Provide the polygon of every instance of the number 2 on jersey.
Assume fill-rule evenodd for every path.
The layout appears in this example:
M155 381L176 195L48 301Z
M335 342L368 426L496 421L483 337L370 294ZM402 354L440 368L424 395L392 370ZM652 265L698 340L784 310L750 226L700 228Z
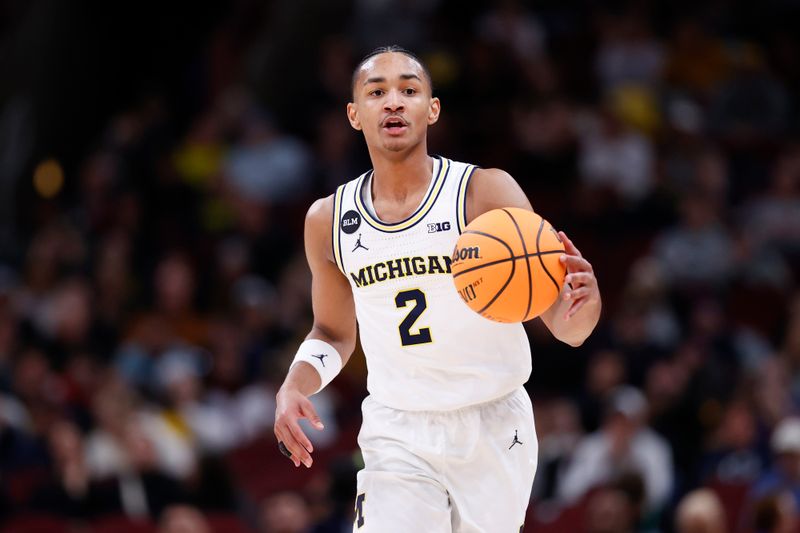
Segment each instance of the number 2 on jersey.
M427 303L425 295L420 289L414 289L403 291L398 293L395 299L395 303L398 308L406 307L412 301L414 305L399 326L399 330L401 339L401 345L406 346L429 343L432 339L429 328L419 328L418 333L412 333L411 328L423 312L427 307Z

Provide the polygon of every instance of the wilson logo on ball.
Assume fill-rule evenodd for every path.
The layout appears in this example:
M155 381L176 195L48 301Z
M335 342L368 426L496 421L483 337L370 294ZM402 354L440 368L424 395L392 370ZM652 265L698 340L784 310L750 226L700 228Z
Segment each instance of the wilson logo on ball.
M453 253L452 259L455 263L455 261L470 259L480 259L480 246L471 246L469 247L464 247L460 248L456 247Z

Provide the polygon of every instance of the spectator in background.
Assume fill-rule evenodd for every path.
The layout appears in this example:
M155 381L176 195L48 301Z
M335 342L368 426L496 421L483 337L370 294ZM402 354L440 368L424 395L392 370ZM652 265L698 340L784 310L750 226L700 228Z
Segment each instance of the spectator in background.
M356 455L349 455L334 460L329 469L328 499L332 505L325 519L318 521L311 531L315 533L346 533L351 532L355 518L355 502L357 491L356 476L360 467L361 457Z
M782 343L780 347L779 357L783 368L789 372L791 398L794 406L800 405L800 293L796 293L791 300L785 335Z
M511 53L521 64L539 61L545 53L546 37L545 28L534 13L518 0L504 0L499 2L479 19L477 23L477 31L483 41L495 45L500 45Z
M259 516L260 520L260 528L263 533L308 533L311 521L307 503L299 494L292 492L281 492L267 498L261 505Z
M12 358L18 349L20 340L19 321L18 310L14 308L17 294L20 290L20 284L15 271L0 262L0 391L9 391L11 384L11 376L13 364Z
M417 0L410 2L403 0L385 0L377 3L371 0L355 0L354 5L353 28L355 36L354 40L359 50L371 49L389 42L402 43L412 49L422 49L428 35L429 23L435 10L443 0Z
M757 423L753 409L747 403L740 401L734 401L727 407L720 426L712 437L712 443L703 460L702 475L705 482L716 482L732 485L749 485L757 480L766 468L766 459L761 452L757 438Z
M53 478L35 491L32 500L32 508L38 511L76 519L90 519L105 513L111 513L119 510L119 504L102 485L90 479L90 473L86 465L85 450L83 439L79 429L72 423L66 420L60 420L53 423L48 433L49 449L55 472Z
M29 415L25 406L13 396L8 394L0 393L0 428L12 428L19 431L30 431L31 427L31 421Z
M18 354L14 368L12 392L22 403L27 411L30 423L23 433L38 434L44 434L58 409L58 404L62 390L60 376L52 367L41 351L34 349L28 349Z
M757 501L754 508L752 522L753 528L756 533L794 533L797 531L798 519L798 514L797 505L794 497L790 494L786 492L779 492L764 497Z
M256 106L252 99L247 97L250 103L241 116L241 138L230 148L222 168L225 182L236 197L242 202L267 205L289 202L305 194L311 183L312 160L308 149L302 141L284 134L264 111Z
M37 438L36 433L39 429L34 424L25 405L11 396L0 395L0 476L8 476L27 468L44 466L47 462L47 452L43 443ZM27 356L36 358L28 361L20 361L17 370L17 376L27 373L21 368L30 364L39 368L31 368L34 372L40 369L44 370L43 358L36 356ZM34 373L33 378L37 377Z
M195 470L196 456L187 438L155 413L138 407L133 394L124 382L110 374L94 398L94 413L96 426L87 438L87 462L92 478L100 480L134 474L140 467L157 468L167 476L178 479L186 479Z
M585 188L584 209L591 212L598 209L613 210L622 210L644 199L650 192L654 184L654 153L652 143L648 138L624 124L614 110L605 107L597 116L589 116L577 130L580 143L579 168L582 182Z
M653 244L653 256L657 260L669 286L673 288L683 288L696 286L715 287L723 285L730 277L733 267L733 243L728 230L722 223L713 203L709 203L706 198L695 194L689 194L681 199L681 220L679 224L661 233Z
M43 303L34 319L35 326L41 337L41 343L55 369L61 370L71 358L84 352L93 353L102 351L100 344L102 336L100 332L93 329L92 289L85 279L75 277L64 281L57 286Z
M627 301L623 300L618 307L615 315L611 319L610 329L612 349L621 355L624 362L626 382L643 388L648 370L653 363L665 357L669 353L656 343L656 338L648 328L648 305L640 301Z
M638 13L627 13L619 16L609 15L601 18L601 42L595 60L596 71L603 91L607 93L621 86L634 84L654 87L660 79L664 62L664 49L654 37L645 17Z
M635 262L630 268L629 281L623 292L623 300L629 305L641 309L645 337L660 349L667 350L676 347L681 337L682 333L678 318L668 299L668 287L666 283L666 276L657 261L649 257L644 257Z
M727 527L724 511L718 497L712 491L705 489L698 489L687 494L680 502L677 507L675 520L677 533L724 533L730 531Z
M585 533L632 533L637 530L638 517L637 512L629 498L622 489L610 487L602 487L591 495L587 504L585 519Z
M751 494L751 500L756 501L764 497L779 493L787 493L793 497L794 501L795 515L800 507L800 418L790 417L779 422L772 435L771 442L774 463L771 469L760 477L754 485Z
M712 33L701 18L697 16L685 16L678 22L671 35L665 71L665 76L667 84L678 89L683 89L702 100L706 100L719 83L729 75L730 63L725 48L725 43Z
M769 189L762 195L751 200L743 209L743 228L749 243L756 249L756 253L768 250L776 250L795 258L800 257L800 144L785 150L774 165Z
M152 439L136 421L132 420L126 424L124 439L126 467L115 476L109 488L118 493L121 510L127 516L133 518L156 518L170 505L187 500L187 496L178 479L166 473L160 464L156 446Z
M582 498L590 489L616 481L627 474L634 473L640 475L645 486L645 513L659 513L664 507L673 491L673 468L670 450L666 441L646 426L647 406L645 398L639 390L629 386L623 386L614 391L610 399L605 421L599 430L583 438L576 450L559 486L561 497L568 502L575 502Z
M754 395L759 419L768 427L774 428L794 410L791 392L792 373L791 368L786 361L778 357L769 357L763 361L755 374Z
M627 380L624 358L620 352L613 350L601 350L592 354L589 360L580 404L582 421L582 426L588 431L592 432L600 427L610 398L614 391L624 384Z
M741 44L734 49L732 76L716 90L710 106L709 125L711 131L737 147L759 147L763 143L778 141L781 134L786 130L789 113L789 103L788 96L782 85L769 74L761 54L757 47L751 44Z
M94 355L105 361L111 356L121 333L120 327L127 319L134 293L134 274L132 270L133 246L130 238L124 231L112 231L103 238L95 255L93 271L95 309L99 326L109 340L108 344L103 347L103 353Z
M222 413L236 424L236 440L240 445L257 437L274 422L274 393L272 388L263 382L265 360L271 356L276 348L273 344L279 342L273 330L267 326L271 310L260 317L258 310L266 310L262 304L255 304L252 309L245 310L238 320L218 320L213 323L210 332L211 369L206 379L205 403L210 407ZM263 336L264 344L246 346L248 334ZM257 290L252 290L249 296L258 299ZM263 324L264 328L257 328L253 324Z
M164 336L156 342L162 347L181 342L197 345L201 345L207 342L207 320L196 311L196 274L189 258L181 253L173 252L162 258L156 269L154 281L155 285L156 312L142 320L153 322L152 327L165 328L160 333Z
M154 376L158 384L160 396L168 404L161 415L166 423L176 425L185 431L185 437L200 454L221 454L252 440L272 424L274 417L274 397L267 388L259 384L245 386L238 347L230 336L236 334L235 328L218 325L211 328L215 349L213 360L204 359L199 351L187 347L170 349L163 353L155 364ZM210 373L211 386L205 387L202 379Z
M159 533L211 533L211 528L207 521L200 511L193 507L185 505L174 505L167 508L163 513L159 522Z
M537 402L536 431L539 442L539 459L536 476L531 496L532 501L544 501L556 499L558 491L558 481L562 476L571 456L583 433L580 422L578 411L573 403L565 398L557 398L550 400Z
M162 414L166 421L170 421L186 431L188 441L202 453L220 453L232 448L240 442L240 433L238 429L238 418L228 414L205 400L200 376L204 373L203 362L200 355L190 349L171 349L161 355L156 363L155 375L163 395L166 399L168 407Z

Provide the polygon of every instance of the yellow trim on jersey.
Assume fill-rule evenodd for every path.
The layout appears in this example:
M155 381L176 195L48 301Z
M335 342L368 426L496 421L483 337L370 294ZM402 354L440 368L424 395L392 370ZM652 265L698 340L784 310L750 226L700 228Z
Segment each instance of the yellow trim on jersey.
M429 189L426 197L420 206L410 217L403 221L397 223L389 224L382 222L373 217L363 203L362 192L364 180L366 179L366 174L360 178L356 185L355 198L356 207L367 223L374 228L380 231L387 232L397 232L410 228L419 222L430 211L441 191L445 180L449 171L450 163L446 158L438 158L440 162L439 170L434 178L434 182Z
M459 234L463 232L467 224L466 204L468 184L476 168L474 165L468 165L465 169L460 181L457 196L457 218Z
M340 227L341 221L341 208L345 185L340 185L337 189L335 194L334 201L332 235L332 245L334 258L337 265L344 275L347 276L343 263L343 259L341 253L341 231Z

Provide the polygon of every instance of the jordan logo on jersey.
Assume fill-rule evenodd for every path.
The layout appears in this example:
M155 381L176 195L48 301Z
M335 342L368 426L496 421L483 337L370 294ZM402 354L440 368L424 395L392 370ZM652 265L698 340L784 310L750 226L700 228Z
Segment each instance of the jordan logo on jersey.
M357 240L355 246L352 251L354 252L358 249L360 248L365 250L369 250L369 248L368 248L361 243L361 234L359 234L357 238Z
M523 445L523 442L519 441L518 438L518 434L516 429L515 432L515 436L514 434L513 440L510 447L509 446L509 451L514 445L518 444Z

